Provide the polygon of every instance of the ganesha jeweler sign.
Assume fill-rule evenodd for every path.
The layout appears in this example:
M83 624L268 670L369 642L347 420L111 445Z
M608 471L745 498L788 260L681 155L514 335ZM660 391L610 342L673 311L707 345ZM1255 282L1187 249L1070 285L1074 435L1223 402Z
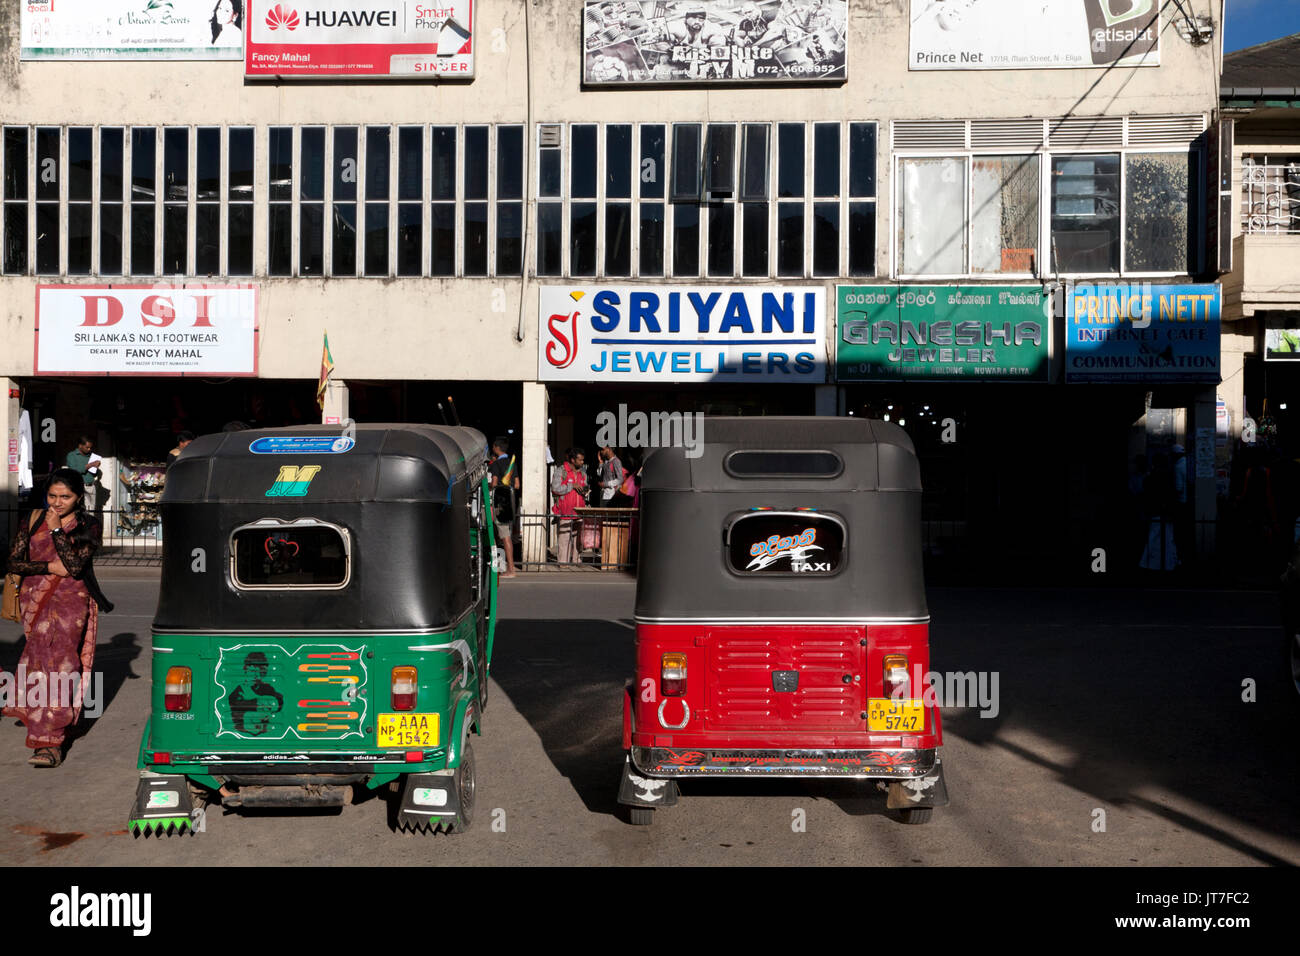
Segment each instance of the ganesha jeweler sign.
M847 0L678 0L668 3L645 0L587 0L584 5L584 83L589 86L630 84L749 83L846 80Z
M251 286L126 286L42 285L37 287L35 361L35 375L164 375L253 376L257 375L257 290Z
M882 286L837 286L836 375L839 382L965 379L1047 382L1052 303L1040 286Z
M474 76L473 0L434 0L430 2L407 2L403 0L248 0L248 40L245 46L245 75L251 77L389 77L410 79L469 78Z

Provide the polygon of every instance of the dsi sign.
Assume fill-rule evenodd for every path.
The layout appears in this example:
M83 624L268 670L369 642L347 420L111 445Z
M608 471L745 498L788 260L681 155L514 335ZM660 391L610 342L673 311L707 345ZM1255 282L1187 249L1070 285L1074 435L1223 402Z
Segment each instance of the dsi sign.
M825 290L805 287L598 287L544 287L540 290L539 379L543 381L719 381L751 381L820 383L825 381Z
M1221 290L1218 284L1182 285L1123 284L1087 285L1081 283L1068 291L1066 310L1066 382L1189 383L1214 384L1220 382L1220 318Z

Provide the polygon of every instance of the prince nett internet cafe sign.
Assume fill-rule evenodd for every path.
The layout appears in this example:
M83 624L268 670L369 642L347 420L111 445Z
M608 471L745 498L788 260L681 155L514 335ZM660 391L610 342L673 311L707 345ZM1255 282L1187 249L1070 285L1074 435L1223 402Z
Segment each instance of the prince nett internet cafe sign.
M35 375L157 375L252 376L257 375L257 292L253 286L197 286L181 288L142 286L68 286L42 285L37 287L35 353Z

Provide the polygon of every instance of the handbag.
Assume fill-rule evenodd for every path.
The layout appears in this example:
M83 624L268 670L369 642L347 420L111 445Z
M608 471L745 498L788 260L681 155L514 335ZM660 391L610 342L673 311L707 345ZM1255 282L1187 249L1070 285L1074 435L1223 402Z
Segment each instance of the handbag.
M21 619L19 604L19 590L21 582L21 576L15 573L5 575L2 602L0 602L0 618L17 622Z

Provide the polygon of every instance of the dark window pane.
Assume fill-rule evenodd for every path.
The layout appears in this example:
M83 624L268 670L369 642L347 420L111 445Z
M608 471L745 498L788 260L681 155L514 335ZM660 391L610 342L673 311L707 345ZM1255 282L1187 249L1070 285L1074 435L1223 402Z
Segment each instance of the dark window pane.
M299 194L301 199L318 201L324 199L325 159L325 129L321 127L309 127L301 130L300 137L300 179Z
M403 127L399 129L398 155L398 200L421 200L423 195L423 131L421 127Z
M321 276L324 270L323 253L324 208L322 203L306 203L300 207L299 274L306 276Z
M876 203L851 203L849 209L849 257L848 274L856 276L870 276L875 274L875 225Z
M1059 156L1052 159L1052 239L1055 270L1068 273L1103 273L1119 271L1119 156L1114 154Z
M333 197L335 201L350 201L355 199L357 195L358 157L358 134L356 128L335 128L334 134L333 177ZM355 228L355 211L352 224Z
M724 469L737 478L798 477L836 477L844 471L844 464L840 456L832 452L800 451L737 451L729 453L724 460Z
M164 208L163 221L163 259L160 274L174 275L187 273L188 217L188 208L183 204L166 204Z
M854 197L876 197L876 125L872 123L852 123L850 127L850 141L849 196Z
M522 238L522 203L498 203L497 210L497 260L496 269L498 276L519 275L522 270L523 253Z
M195 249L195 274L207 276L220 274L220 207L216 204L199 204L195 211L196 228Z
M722 125L715 125L708 126L706 157L707 192L712 196L732 196L735 190L735 126L730 124Z
M709 276L729 276L734 274L734 205L730 204L710 205L708 215L707 263Z
M352 276L356 274L357 256L356 204L335 204L332 211L333 222L332 243L332 274L338 276Z
M834 574L842 564L845 552L845 525L831 516L811 514L799 516L758 512L744 515L735 521L727 530L727 554L730 570L738 575L779 576L797 574L801 578ZM800 545L812 545L815 549L815 559L801 557ZM782 542L774 549L771 544L778 541Z
M131 215L131 235L130 272L134 275L150 275L154 273L155 227L155 208L148 204L133 204Z
M432 134L432 196L434 200L455 200L456 178L456 129L452 127L433 127Z
M134 128L132 132L132 201L152 201L155 195L156 161L156 137L154 128ZM251 189L251 167L249 184Z
M57 201L59 197L59 176L60 132L58 128L37 128L36 133L36 199ZM38 250L38 271L46 271L39 265L40 255Z
M741 200L760 200L768 198L768 170L769 166L768 129L767 124L747 124L744 128L743 156Z
M3 272L8 273L24 273L27 268L27 204L5 203L3 211Z
M464 198L471 200L484 200L488 198L488 128L481 126L465 128L465 151Z
M560 275L562 271L563 231L563 207L561 203L539 203L537 207L538 227L538 238L537 242L538 254L537 271L539 275Z
M292 258L291 205L283 203L273 203L268 208L268 262L267 269L269 275L290 275L292 270Z
M385 200L389 199L390 141L390 128L385 126L375 127L366 127L366 181L365 198L376 200ZM367 250L367 261L371 255Z
M220 199L220 128L202 128L197 131L196 161L197 197L199 201L214 201Z
M606 198L631 198L631 162L632 126L624 124L606 126Z
M1126 224L1126 270L1130 272L1194 272L1194 266L1189 257L1196 229L1194 209L1190 201L1192 190L1191 164L1188 153L1130 153L1126 158L1125 192ZM1292 187L1296 195L1300 197L1300 188Z
M38 274L50 275L59 274L59 207L57 203L37 203L36 208L36 270Z
M365 226L364 271L367 276L383 276L389 274L388 259L388 228L389 222L388 205L379 203L366 203L365 208Z
M163 171L165 187L164 201L186 201L188 197L188 157L189 129L169 128L164 130L164 167Z
M606 204L605 265L605 274L613 276L626 276L631 274L631 203L617 202Z
M405 276L419 276L422 271L422 209L418 203L402 203L398 207L397 264L397 274Z
M123 214L121 205L101 205L99 233L100 241L100 257L99 272L104 275L118 275L122 273L122 232Z
M571 130L570 166L571 174L571 198L585 198L596 197L597 127L594 125L573 125Z
M100 129L100 194L101 202L120 202L123 198L123 182L124 138L122 129Z
M5 199L27 200L28 186L27 130L23 128L7 127L4 131L3 147L4 153L4 188L3 195Z
M840 191L840 128L838 124L828 123L817 123L815 127L814 156L814 195L820 197L838 196Z
M641 276L662 276L664 268L665 208L663 203L643 203L640 207L639 270Z
M91 200L93 191L93 131L87 128L68 129L68 197L70 201Z
M238 203L228 205L228 251L227 274L232 275L251 275L253 271L253 208L251 204Z
M91 252L92 232L92 206L88 203L69 204L68 210L67 273L71 275L84 275L90 273L92 262Z
M570 264L569 275L594 275L596 271L597 221L597 205L593 203L575 203L571 203L570 238Z
M839 203L815 203L813 214L813 273L817 276L833 276L839 274Z
M438 276L454 275L455 265L455 206L451 204L436 204L431 207L431 252L432 256L431 269L433 275Z
M760 277L769 275L769 230L768 203L748 203L743 205L743 275Z
M488 222L488 206L486 202L465 203L464 211L465 225L463 274L469 276L486 276L488 271L488 248L487 244Z
M640 165L638 171L640 182L640 196L650 198L662 198L664 194L665 126L661 125L647 125L640 128Z
M253 130L248 128L231 128L228 133L228 198L233 201L251 201L253 195L254 165L254 141ZM251 219L249 236L251 240Z
M268 163L269 197L270 201L287 201L292 199L292 129L285 127L272 127L269 131Z
M673 206L673 275L682 277L699 276L699 206L691 204L683 204Z
M778 205L777 238L777 267L778 275L787 276L802 276L804 272L803 239L804 229L804 211L802 204L783 203Z
M241 529L235 532L233 541L234 579L242 587L290 588L340 585L348 579L348 553L345 539L332 527L299 525L275 529L263 527Z
M672 199L677 200L691 200L699 197L701 190L700 163L701 154L700 145L701 127L697 124L673 124L673 140Z
M783 198L788 197L802 197L804 193L804 158L805 128L803 124L781 123L778 129L778 196Z
M498 141L497 156L497 199L521 199L523 194L523 128L518 126L500 126L497 132Z
M539 195L546 197L560 197L562 193L562 151L558 149L546 148L539 151Z

